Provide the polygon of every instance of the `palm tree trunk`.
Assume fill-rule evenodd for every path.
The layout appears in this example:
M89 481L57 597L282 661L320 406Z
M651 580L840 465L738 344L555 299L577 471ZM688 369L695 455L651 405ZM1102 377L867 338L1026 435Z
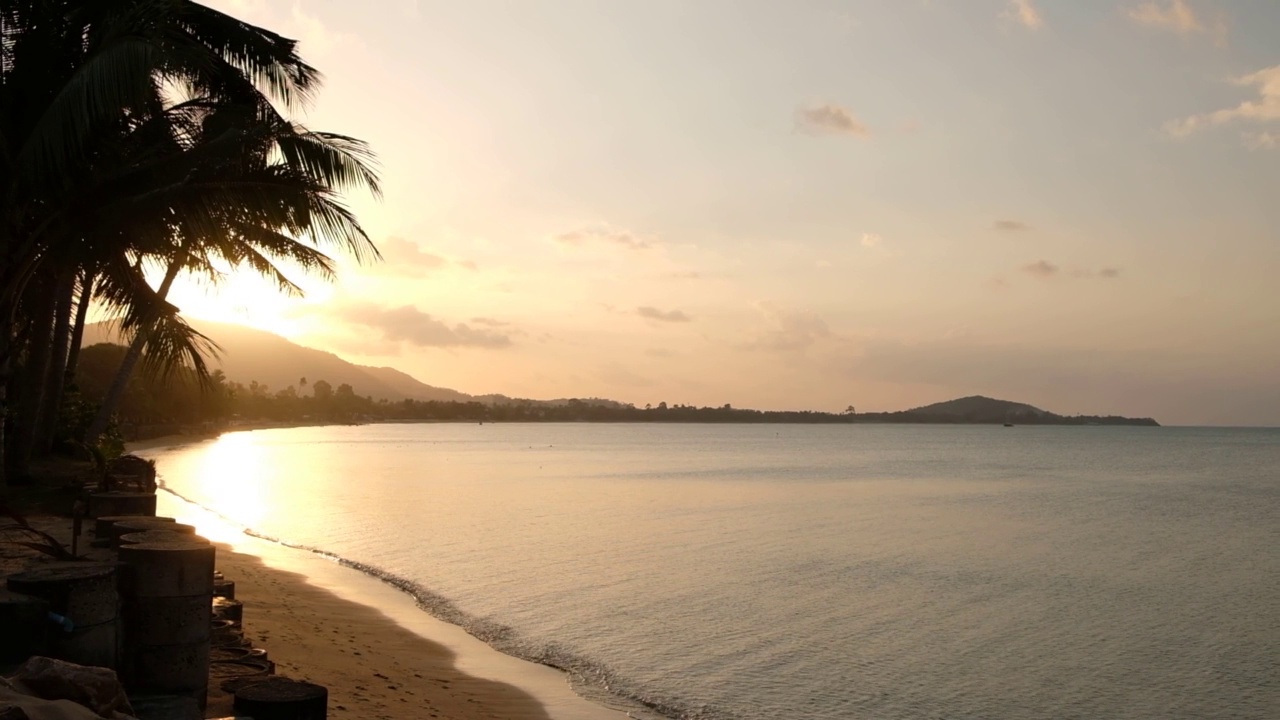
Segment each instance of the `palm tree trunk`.
M13 329L12 314L6 309L0 309L0 499L7 495L7 463L8 459L6 450L8 442L6 430L8 416L7 393L12 366L11 361L11 352L13 345Z
M56 300L54 288L49 286L39 287L38 281L29 287L28 296L32 296L30 308L30 331L26 345L27 349L16 407L15 422L11 439L11 454L8 460L15 477L25 476L33 453L37 424L44 393L44 382L52 353L52 338Z
M43 382L43 397L37 419L32 453L34 457L47 457L52 451L54 438L62 402L70 329L70 321L75 285L75 271L69 269L62 274L57 283L51 353Z
M139 328L95 417L85 434L84 441L86 445L94 445L107 427L122 397L134 370L141 357L151 327L145 326ZM186 254L181 254L172 261L160 286L157 290L157 299L161 301L165 300L174 280L185 264Z
M95 282L95 277L91 272L86 271L83 280L78 302L75 321L70 338L68 356L64 374L64 383L68 385L74 382L81 348L88 310L93 298L93 289Z

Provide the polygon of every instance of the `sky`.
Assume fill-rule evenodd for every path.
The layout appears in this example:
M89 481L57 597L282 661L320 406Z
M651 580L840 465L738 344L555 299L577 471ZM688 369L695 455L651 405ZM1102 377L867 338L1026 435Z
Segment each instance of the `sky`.
M386 261L362 266L344 257L335 283L300 278L307 296L286 299L250 277L234 276L215 288L183 281L172 298L189 316L256 326L362 364L395 366L432 385L534 398L605 397L637 404L668 402L772 409L895 410L975 393L1026 402L1060 413L1148 415L1168 424L1280 425L1280 196L1280 2L1258 0L868 0L861 2L547 0L506 2L211 0L215 7L299 40L302 54L327 77L317 101L296 118L311 128L361 137L379 154L385 196L348 198Z

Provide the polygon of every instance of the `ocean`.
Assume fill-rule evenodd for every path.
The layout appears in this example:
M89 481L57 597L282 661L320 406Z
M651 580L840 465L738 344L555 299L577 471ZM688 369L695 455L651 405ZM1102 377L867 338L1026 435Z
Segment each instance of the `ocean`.
M423 607L507 653L564 668L582 696L643 718L774 719L1280 718L1280 431L1256 429L836 425L388 424L236 432L212 441L142 453L158 460L164 487L263 537L326 552L405 587Z

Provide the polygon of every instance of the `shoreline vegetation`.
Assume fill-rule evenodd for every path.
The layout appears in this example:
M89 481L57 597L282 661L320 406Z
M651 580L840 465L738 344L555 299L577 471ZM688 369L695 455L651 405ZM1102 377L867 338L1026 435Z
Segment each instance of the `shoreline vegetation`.
M212 434L229 430L302 425L437 422L501 423L508 422L703 423L744 424L767 423L798 424L956 424L1114 426L1159 426L1157 420L1109 415L1061 415L1026 404L974 395L899 412L858 412L851 405L841 412L760 410L734 407L659 403L643 406L596 398L549 401L505 398L501 401L388 399L362 395L349 382L334 386L322 378L302 378L279 390L253 380L246 384L229 379L221 370L214 370L204 382L188 369L180 368L165 379L138 373L129 380L117 408L116 421L124 440L140 440L181 433ZM109 387L126 347L101 342L83 349L75 398L92 412Z

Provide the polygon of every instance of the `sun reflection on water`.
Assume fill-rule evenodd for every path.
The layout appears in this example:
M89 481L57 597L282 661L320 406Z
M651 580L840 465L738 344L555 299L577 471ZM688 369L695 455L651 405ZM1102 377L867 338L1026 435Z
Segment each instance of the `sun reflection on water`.
M228 509L232 520L246 527L259 527L269 513L268 488L264 481L268 476L270 462L264 449L255 439L252 433L231 433L219 437L208 449L194 468L194 486L199 496L208 500L207 506Z

